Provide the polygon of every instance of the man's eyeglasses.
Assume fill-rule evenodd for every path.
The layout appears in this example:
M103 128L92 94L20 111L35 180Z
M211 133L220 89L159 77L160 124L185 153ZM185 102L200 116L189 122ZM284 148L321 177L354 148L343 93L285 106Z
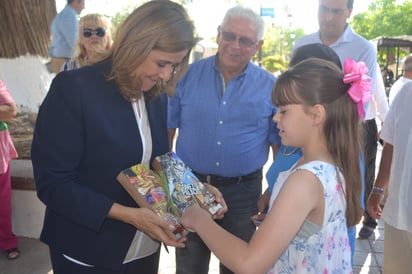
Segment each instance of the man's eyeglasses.
M224 30L220 31L221 37L223 40L229 42L238 41L240 47L243 48L249 48L257 44L258 42L259 41L254 41L249 38L240 36L238 36L234 33L232 32L222 31Z
M93 29L95 30L88 28L84 28L83 31L83 36L87 38L91 37L94 34L99 37L104 37L105 35L105 29L98 27L100 28Z
M319 12L323 13L321 14L325 14L332 13L334 15L341 15L348 9L331 9L323 5L319 5Z

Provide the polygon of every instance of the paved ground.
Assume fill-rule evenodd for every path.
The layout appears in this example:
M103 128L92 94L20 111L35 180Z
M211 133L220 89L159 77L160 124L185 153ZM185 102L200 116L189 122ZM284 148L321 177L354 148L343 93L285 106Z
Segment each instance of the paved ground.
M48 250L47 246L35 239L24 238L20 238L21 257L13 261L8 261L4 256L0 256L0 274L52 274ZM384 234L382 221L380 222L378 228L373 236L368 240L357 240L356 244L355 261L355 274L381 274L382 272ZM163 248L161 255L159 274L175 274L174 249L169 247L169 255ZM218 274L218 262L216 258L212 257L209 274ZM358 230L361 228L358 225Z
M370 239L367 240L363 239L357 239L354 260L354 274L383 274L383 241L384 237L383 224L384 223L380 222L377 229ZM175 270L174 253L172 248L169 248L170 253L168 254L163 250L162 250L159 274L175 274ZM218 260L213 255L212 257L209 274L219 274ZM358 225L357 230L359 231L362 225Z

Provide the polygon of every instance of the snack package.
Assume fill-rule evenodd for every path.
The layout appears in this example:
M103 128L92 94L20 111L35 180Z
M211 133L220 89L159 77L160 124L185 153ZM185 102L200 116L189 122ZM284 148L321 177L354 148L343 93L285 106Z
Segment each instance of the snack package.
M165 178L153 171L143 164L139 164L123 170L119 174L117 179L120 183L139 206L151 209L166 220L174 222L176 225L176 229L174 232L175 236L179 239L187 234L187 232L183 226L178 221L177 211L168 205L168 200L169 196L165 189L165 185L167 188L167 182L161 180L166 180Z
M221 209L221 205L217 203L214 196L209 192L201 181L195 176L190 168L173 152L169 152L160 156L156 157L152 164L155 170L159 172L163 172L166 174L168 185L170 195L177 209L181 212L193 203L196 203L200 206L208 210L212 215L216 213Z
M180 224L179 219L185 208L193 204L197 204L207 210L213 215L221 209L221 205L217 203L214 197L193 173L189 167L173 152L169 152L160 156L156 157L152 164L154 170L151 170L143 164L138 164L123 170L119 174L117 179L140 207L150 208L166 220L176 222L176 228L174 233L178 239L184 236L189 232Z

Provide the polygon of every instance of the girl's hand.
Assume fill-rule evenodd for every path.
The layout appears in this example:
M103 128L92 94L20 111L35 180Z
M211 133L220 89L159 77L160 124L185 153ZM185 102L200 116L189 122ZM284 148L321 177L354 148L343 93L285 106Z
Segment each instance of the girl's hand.
M212 219L212 218L211 214L207 211L201 208L197 205L191 205L185 209L181 217L180 216L180 221L186 229L196 232L196 225L199 225L203 220Z

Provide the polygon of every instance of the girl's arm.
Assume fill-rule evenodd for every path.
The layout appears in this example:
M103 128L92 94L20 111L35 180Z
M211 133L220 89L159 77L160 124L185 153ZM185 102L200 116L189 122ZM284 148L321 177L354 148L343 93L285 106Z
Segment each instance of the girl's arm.
M316 177L308 171L304 170L300 170L292 174L287 180L262 224L252 238L249 244L229 233L215 223L207 212L195 206L188 207L182 216L181 221L185 227L198 233L198 234L214 254L219 258L222 263L236 273L264 273L277 261L279 257L289 245L299 230L306 218L317 224L322 225L324 208L323 187Z

